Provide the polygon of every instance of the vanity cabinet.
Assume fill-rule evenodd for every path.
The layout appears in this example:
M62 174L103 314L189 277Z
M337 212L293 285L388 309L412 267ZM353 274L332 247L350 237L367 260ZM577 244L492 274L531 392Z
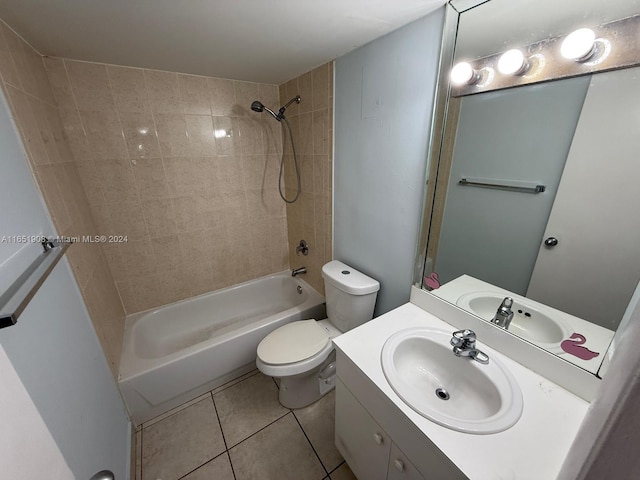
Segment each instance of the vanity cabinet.
M335 439L337 447L358 479L366 480L428 480L429 478L422 475L418 470L384 430L366 410L339 379L336 388L336 435ZM429 477L435 479L438 477Z
M468 480L466 476L373 384L343 352L337 349L337 368L335 426L335 444L359 480L464 480Z
M388 465L392 442L388 435L368 413L338 379L336 387L336 404L335 419L336 423L335 438L336 445L354 473L359 479L374 480L386 480L387 476Z
M387 480L426 480L409 460L403 452L394 444L392 444L390 453Z

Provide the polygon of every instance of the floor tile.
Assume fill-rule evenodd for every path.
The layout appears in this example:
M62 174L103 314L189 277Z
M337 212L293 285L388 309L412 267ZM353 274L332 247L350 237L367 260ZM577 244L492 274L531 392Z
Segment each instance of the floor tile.
M234 379L218 387L210 392L215 395L215 394L232 386L260 372L256 369L254 369L249 372Z
M358 480L349 467L346 462L330 474L330 480Z
M228 454L225 452L193 472L182 478L182 480L234 480L234 476Z
M225 451L225 445L212 400L210 396L142 430L142 480L175 480L186 474Z
M144 428L148 427L188 407L205 399L210 397L210 391L204 394L197 397L178 406L143 423L142 426Z
M278 400L278 389L271 378L262 374L257 374L214 395L214 400L227 445L230 448L272 422L286 414L289 410L281 406Z
M330 471L345 461L335 446L335 390L332 391L313 404L301 409L294 410L294 413L326 469Z
M229 451L232 463L237 480L320 480L326 477L326 473L292 414L290 413L241 443Z

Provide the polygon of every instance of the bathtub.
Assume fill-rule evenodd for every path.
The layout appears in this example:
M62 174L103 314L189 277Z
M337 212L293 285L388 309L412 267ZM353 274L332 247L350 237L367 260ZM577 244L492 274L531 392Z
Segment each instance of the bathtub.
M148 311L128 316L126 320L118 383L133 422L138 425L156 416L255 368L257 344L269 333L278 327L296 320L311 318L326 318L324 298L304 281L286 271L264 277Z

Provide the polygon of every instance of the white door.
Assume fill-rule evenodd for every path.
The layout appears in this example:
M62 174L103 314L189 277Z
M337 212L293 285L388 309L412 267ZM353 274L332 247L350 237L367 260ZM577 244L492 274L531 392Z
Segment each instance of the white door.
M3 94L0 93L0 210L0 296L42 251L42 247L36 243L21 243L21 235L51 234L53 228L46 214L31 173L24 158L24 153ZM74 478L56 443L9 358L4 347L0 345L0 464L1 478L51 478L70 479ZM8 336L15 336L15 329L23 327L10 327L14 332L0 330L2 340L7 341ZM47 320L57 320L48 316Z
M587 94L555 200L544 234L527 293L528 297L613 330L620 320L640 278L640 105L637 94L640 88L640 69L634 68L594 75ZM545 246L544 240L557 238L557 246Z

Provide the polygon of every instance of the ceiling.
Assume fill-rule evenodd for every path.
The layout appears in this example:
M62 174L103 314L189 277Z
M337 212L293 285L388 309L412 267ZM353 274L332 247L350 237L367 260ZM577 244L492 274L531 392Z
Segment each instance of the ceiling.
M196 74L274 84L280 84L428 14L444 4L443 0L0 0L0 17L42 54L83 60Z

